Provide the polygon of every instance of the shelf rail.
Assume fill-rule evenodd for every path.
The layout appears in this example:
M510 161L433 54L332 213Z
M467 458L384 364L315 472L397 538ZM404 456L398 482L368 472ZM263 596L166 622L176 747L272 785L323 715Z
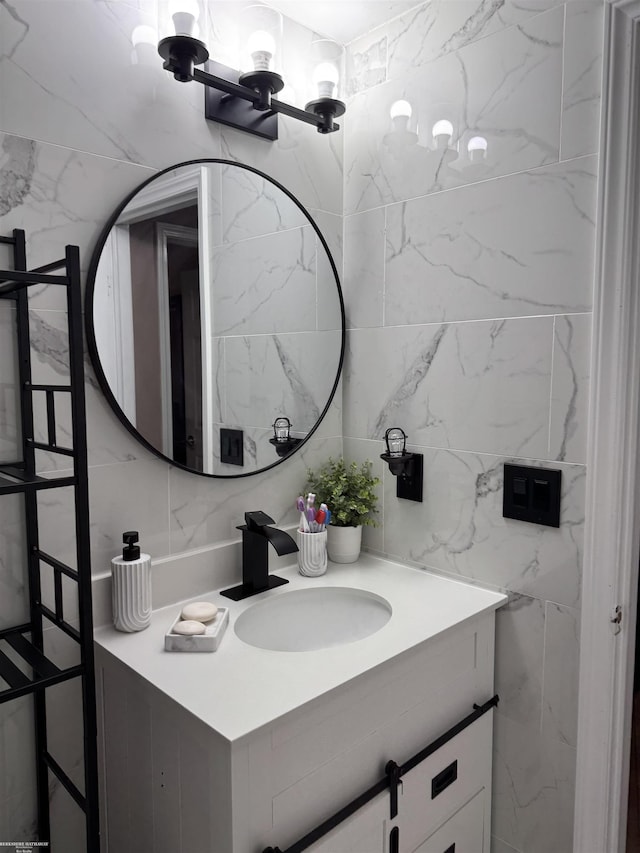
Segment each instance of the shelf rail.
M0 466L0 495L21 494L24 500L29 584L29 622L0 631L0 704L25 695L33 695L34 708L39 840L50 842L49 773L53 773L85 814L87 853L99 853L97 738L90 561L88 476L83 351L80 261L78 246L66 246L64 257L28 271L25 231L15 228L11 237L0 236L0 243L12 247L13 270L0 270L0 299L12 300L16 308L20 410L22 429L22 459ZM69 356L69 378L64 383L33 383L28 290L31 286L63 287L66 292ZM79 677L82 684L84 767L84 795L48 750L46 688ZM73 487L75 504L75 554L78 571L39 547L38 492L44 490ZM54 628L58 629L78 643L80 663L62 669L45 654L45 634ZM56 397L60 394L70 397L72 441L70 447L59 445ZM72 474L37 474L36 450L71 460ZM77 585L78 627L65 619L63 578ZM46 413L46 441L35 438L34 397L43 393ZM53 574L53 609L43 601L42 570L46 566Z

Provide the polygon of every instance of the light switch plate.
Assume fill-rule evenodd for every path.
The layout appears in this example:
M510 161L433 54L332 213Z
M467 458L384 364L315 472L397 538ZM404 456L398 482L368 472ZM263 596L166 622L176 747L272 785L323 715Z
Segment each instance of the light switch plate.
M504 464L503 517L511 518L541 525L556 527L560 527L561 470Z

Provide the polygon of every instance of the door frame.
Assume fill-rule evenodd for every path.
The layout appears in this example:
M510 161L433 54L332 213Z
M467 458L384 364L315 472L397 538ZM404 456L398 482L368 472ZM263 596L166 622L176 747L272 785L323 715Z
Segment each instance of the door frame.
M173 457L173 417L171 367L171 352L169 307L168 242L199 248L198 228L174 225L165 223L156 223L157 281L158 309L160 344L160 367L162 410L162 430L163 452L165 456Z
M625 853L633 675L640 544L640 464L640 297L638 290L640 263L640 187L640 0L605 0L602 111L592 349L583 582L574 841L574 853L594 850ZM623 617L619 626L611 622L617 605Z

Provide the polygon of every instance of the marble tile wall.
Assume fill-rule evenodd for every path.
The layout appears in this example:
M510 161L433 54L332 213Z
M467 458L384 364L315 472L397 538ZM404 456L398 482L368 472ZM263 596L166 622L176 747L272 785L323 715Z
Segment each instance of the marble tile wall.
M590 342L594 258L603 3L596 2L433 0L354 41L347 49L349 99L345 138L344 288L349 332L343 397L344 453L357 460L371 458L380 477L381 527L364 529L367 548L448 574L509 591L510 603L497 614L496 686L501 700L496 716L493 809L493 853L569 853L572 848L581 577ZM508 461L563 470L561 525L557 530L502 518L503 464ZM378 459L385 429L396 424L408 432L410 449L424 453L424 503L397 501L394 479ZM440 118L452 123L453 135L439 148L431 130ZM391 121L390 106L401 98L412 105L411 119ZM486 156L470 155L467 143L478 135L486 141Z
M59 257L65 243L79 244L84 278L99 233L120 200L156 170L191 158L220 157L240 161L269 173L292 191L320 222L340 264L343 204L342 133L326 138L296 121L281 120L279 141L272 144L208 122L203 117L201 86L179 84L163 71L156 57L138 62L130 40L134 26L155 23L155 0L17 0L0 4L0 234L17 227L26 229L30 264L35 265ZM294 500L304 482L306 469L342 451L341 399L338 395L321 427L297 457L268 474L240 480L211 480L174 469L144 450L121 425L106 403L87 359L86 378L91 504L92 569L97 575L108 571L110 558L120 551L122 530L139 528L143 547L157 557L237 537L236 527L247 508L261 507L283 524L295 521ZM3 784L0 788L0 839L32 839L35 813L29 755L31 728L28 703L23 703L2 719L0 745ZM66 372L63 304L51 288L38 288L31 300L35 366L43 377L59 379ZM0 517L0 623L19 621L25 607L19 503L7 505ZM9 334L12 319L8 310L0 313L0 456L5 460L15 451L15 379ZM42 545L73 564L71 494L48 491L39 504ZM51 783L53 842L67 853L83 852L82 825L63 788ZM79 710L72 688L54 702L51 737L61 765L73 775L79 766L78 746L65 737L64 726ZM201 36L214 46L220 43L222 29L234 26L232 4L207 2L201 22ZM286 64L299 79L301 56L307 57L314 34L285 18ZM322 305L313 328L336 329L335 309ZM236 240L249 223L238 208L226 225ZM61 468L59 462L43 454L38 463L43 472Z

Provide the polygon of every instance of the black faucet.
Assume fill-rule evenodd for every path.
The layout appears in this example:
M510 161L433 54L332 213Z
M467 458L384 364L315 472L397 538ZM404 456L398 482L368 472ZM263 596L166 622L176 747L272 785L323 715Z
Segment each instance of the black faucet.
M294 539L285 531L269 526L275 521L262 511L245 512L246 524L238 527L242 532L242 561L243 583L221 592L222 595L237 601L290 582L288 580L274 575L268 575L268 543L270 542L280 556L297 552L298 548Z

